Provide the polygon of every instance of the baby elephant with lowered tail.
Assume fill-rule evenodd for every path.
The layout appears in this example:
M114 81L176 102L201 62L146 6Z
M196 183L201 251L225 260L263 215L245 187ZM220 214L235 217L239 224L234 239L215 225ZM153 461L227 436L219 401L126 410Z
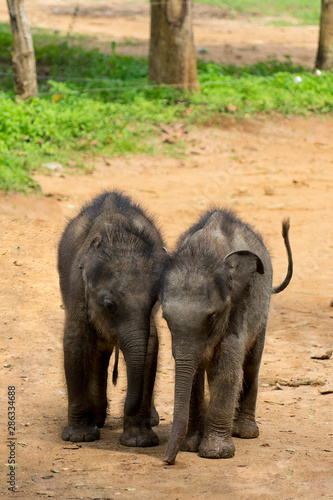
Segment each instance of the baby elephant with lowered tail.
M255 438L260 434L255 418L259 370L263 350L271 295L283 291L291 281L293 264L289 240L289 219L282 223L282 233L288 255L288 272L283 282L277 287L272 287L272 266L270 256L259 233L229 210L214 209L208 212L179 238L175 251L164 264L161 281L161 298L163 314L172 335L172 350L175 361L175 392L173 425L164 460L168 464L174 464L178 450L198 452L201 457L212 458L228 458L234 456L235 448L232 437ZM207 408L204 399L205 371L207 375L210 396Z
M142 447L159 445L158 437L150 427L158 424L158 415L153 404L153 391L157 362L158 342L155 319L161 265L165 254L161 235L150 217L135 203L122 193L112 191L103 193L84 206L79 215L69 222L61 238L58 251L58 266L61 290L66 313L64 333L64 363L68 394L68 424L63 431L62 439L72 441L94 441L100 437L99 428L104 425L107 408L107 389L108 367L111 354L115 349L116 359L113 379L115 384L119 349L123 352L126 364L127 378L127 393L124 408L124 431L120 438L121 445Z

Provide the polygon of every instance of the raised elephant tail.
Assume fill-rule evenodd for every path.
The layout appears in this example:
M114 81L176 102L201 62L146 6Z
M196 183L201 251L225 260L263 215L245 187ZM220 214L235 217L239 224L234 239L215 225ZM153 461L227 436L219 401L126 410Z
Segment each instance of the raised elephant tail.
M282 223L282 234L287 252L288 258L288 267L287 274L284 280L281 284L277 286L272 288L272 294L276 294L282 292L289 284L291 280L293 273L293 265L292 254L289 239L289 235L290 223L289 219L284 219Z
M118 345L115 349L115 359L113 371L112 378L113 385L116 385L117 383L118 375L118 371L119 353L119 349Z

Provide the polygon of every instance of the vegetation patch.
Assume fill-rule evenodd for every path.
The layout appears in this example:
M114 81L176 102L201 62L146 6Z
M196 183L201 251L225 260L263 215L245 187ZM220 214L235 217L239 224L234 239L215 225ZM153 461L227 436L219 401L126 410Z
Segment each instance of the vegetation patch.
M259 0L205 0L206 3L220 7L229 17L235 17L241 15L248 17L266 17L277 18L271 22L285 25L291 24L308 25L318 25L320 16L320 1L308 0L266 0L264 3ZM195 0L199 2L200 0Z
M14 95L10 55L12 42L9 26L0 24L0 188L4 191L29 191L39 187L31 178L33 172L39 171L43 163L57 161L67 168L88 163L95 155L105 154L109 156L139 153L154 154L164 152L175 154L183 147L181 141L171 145L161 141L161 124L181 123L187 126L213 122L215 118L231 114L239 116L262 114L276 112L286 115L330 114L333 110L332 72L327 72L316 78L309 68L295 66L288 57L282 62L271 60L249 66L221 65L198 61L198 70L201 93L186 92L173 87L158 86L148 81L148 64L146 59L122 56L117 55L115 46L111 55L102 54L99 50L82 48L81 38L68 39L58 34L39 31L34 36L40 96L23 102Z

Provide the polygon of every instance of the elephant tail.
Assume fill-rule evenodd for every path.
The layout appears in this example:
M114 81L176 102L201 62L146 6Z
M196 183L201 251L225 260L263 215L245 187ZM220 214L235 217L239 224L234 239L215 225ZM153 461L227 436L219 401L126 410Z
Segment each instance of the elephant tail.
M289 284L291 280L293 273L293 262L291 249L289 239L289 235L290 223L289 219L284 219L282 223L282 234L287 252L288 258L288 267L287 274L284 280L281 284L277 286L272 288L272 294L276 294L282 292Z
M112 378L113 385L116 385L117 383L118 375L118 371L119 353L119 349L118 345L115 349L115 359L113 371Z

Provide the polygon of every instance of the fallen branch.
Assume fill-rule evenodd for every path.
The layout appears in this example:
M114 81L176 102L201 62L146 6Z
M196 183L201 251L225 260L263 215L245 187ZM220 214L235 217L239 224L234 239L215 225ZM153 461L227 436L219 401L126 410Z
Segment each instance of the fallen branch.
M325 382L321 380L317 379L309 379L291 380L287 380L279 378L271 378L267 379L262 379L261 382L267 384L271 386L275 386L277 384L284 386L295 387L311 385L312 386L320 386L324 385Z

